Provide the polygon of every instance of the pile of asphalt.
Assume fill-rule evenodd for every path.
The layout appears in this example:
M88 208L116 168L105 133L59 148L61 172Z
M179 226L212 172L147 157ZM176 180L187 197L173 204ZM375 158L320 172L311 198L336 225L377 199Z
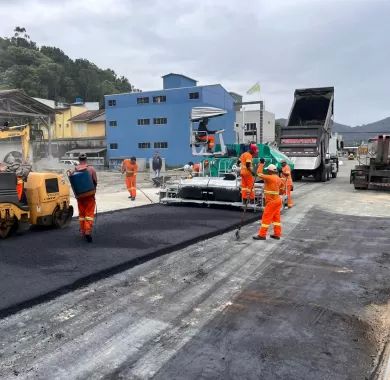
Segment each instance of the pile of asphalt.
M151 205L142 207L121 210L98 215L92 245L79 237L77 220L73 220L70 227L60 230L34 230L0 241L0 318L22 309L47 300L89 283L140 264L154 258L177 250L201 240L232 230L237 227L240 222L241 213L234 210ZM260 218L258 214L248 212L245 216L245 224Z

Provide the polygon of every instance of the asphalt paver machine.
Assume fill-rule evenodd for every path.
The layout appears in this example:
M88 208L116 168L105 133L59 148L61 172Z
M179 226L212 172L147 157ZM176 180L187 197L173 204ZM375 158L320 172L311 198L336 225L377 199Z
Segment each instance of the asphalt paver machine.
M219 117L226 113L225 110L209 107L194 107L191 112L190 139L193 156L201 159L198 165L199 169L196 173L189 167L184 178L166 182L160 190L160 202L164 204L198 204L210 206L225 206L243 208L244 206L241 197L241 186L240 169L237 165L238 160L248 147L244 144L225 144L223 137L223 130L214 132L218 140L213 151L209 150L207 144L207 133L201 141L198 137L198 133L193 124L200 121L204 118ZM285 155L272 146L264 144L257 144L259 152L258 157L254 159L254 168L258 165L260 158L265 158L266 165L275 164L281 171L281 161L285 160L293 170L294 165ZM259 178L254 185L255 200L247 205L247 209L260 210L263 206L263 183Z

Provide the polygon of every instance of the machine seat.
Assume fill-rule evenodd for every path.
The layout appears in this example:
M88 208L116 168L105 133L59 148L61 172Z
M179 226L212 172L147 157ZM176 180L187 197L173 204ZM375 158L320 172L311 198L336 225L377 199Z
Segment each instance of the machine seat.
M0 173L0 203L11 203L15 205L19 208L25 211L29 211L29 207L27 205L23 204L19 201L16 189L17 179L16 174L11 172Z

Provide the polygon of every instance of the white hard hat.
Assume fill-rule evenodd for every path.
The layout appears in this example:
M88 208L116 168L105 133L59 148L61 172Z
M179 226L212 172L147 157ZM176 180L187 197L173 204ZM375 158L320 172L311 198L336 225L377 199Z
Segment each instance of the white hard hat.
M274 164L270 164L266 169L268 171L270 171L277 172L277 168Z

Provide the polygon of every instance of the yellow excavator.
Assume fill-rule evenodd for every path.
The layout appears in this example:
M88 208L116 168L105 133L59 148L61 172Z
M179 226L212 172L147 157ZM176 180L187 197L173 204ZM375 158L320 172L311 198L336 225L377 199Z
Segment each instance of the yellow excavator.
M0 145L3 140L13 141L20 137L22 149L22 159L13 157L12 153L6 155L6 162L0 163L0 238L5 238L22 226L36 225L51 226L62 228L68 225L73 215L73 208L70 204L70 188L63 177L54 173L45 173L31 172L31 166L28 165L30 148L30 125L25 125L4 128L0 129Z

